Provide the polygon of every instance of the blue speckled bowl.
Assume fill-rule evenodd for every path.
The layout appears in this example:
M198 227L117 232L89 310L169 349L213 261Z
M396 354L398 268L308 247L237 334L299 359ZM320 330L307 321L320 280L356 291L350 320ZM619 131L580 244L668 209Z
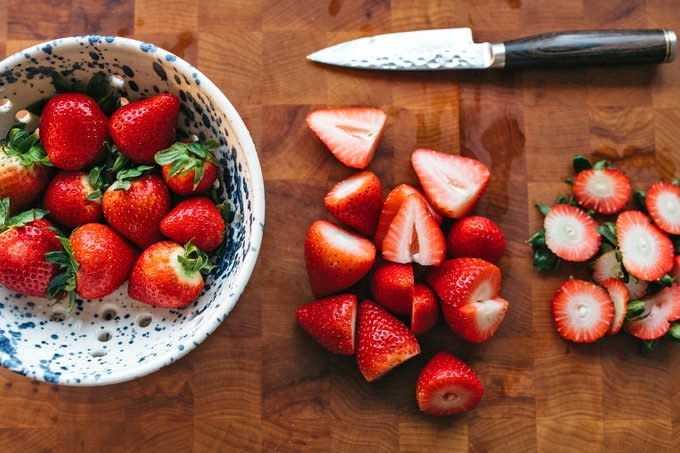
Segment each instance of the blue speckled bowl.
M64 385L102 385L125 381L153 372L175 361L193 349L218 327L234 306L248 281L258 256L264 226L265 204L263 181L257 154L248 130L232 105L214 84L189 63L154 45L120 37L96 36L79 36L59 39L41 44L11 56L0 63L0 135L5 136L18 111L36 101L54 94L50 73L56 70L65 72L74 79L87 80L94 72L101 71L122 77L124 94L131 100L161 92L170 92L179 96L182 102L179 127L201 139L214 138L220 140L219 158L223 165L220 181L223 195L231 204L233 218L227 234L228 244L218 266L207 279L206 289L197 302L181 310L158 309L128 299L126 284L106 299L78 302L76 310L66 316L62 305L52 305L46 300L22 296L0 287L0 365L31 378Z

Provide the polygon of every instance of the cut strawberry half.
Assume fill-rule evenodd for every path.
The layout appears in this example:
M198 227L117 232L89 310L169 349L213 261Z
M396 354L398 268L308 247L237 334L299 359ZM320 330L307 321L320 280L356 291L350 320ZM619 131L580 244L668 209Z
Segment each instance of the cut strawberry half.
M430 288L423 284L415 284L411 314L411 321L410 330L416 335L420 335L425 333L431 329L436 323L439 309L436 297Z
M355 331L357 307L357 298L352 294L345 294L315 301L299 307L296 313L296 318L299 325L323 347L333 353L345 355L353 355L355 350Z
M680 235L680 186L668 182L658 181L648 189L645 200L647 210L657 226L662 230L670 234Z
M446 217L461 218L472 210L485 190L489 180L490 173L487 167L477 160L456 155L444 153L426 149L418 149L413 152L411 159L413 167L428 199L438 212Z
M610 168L603 168L601 169L588 169L580 172L575 176L573 184L573 193L578 203L586 209L592 209L600 213L608 215L618 212L623 209L629 200L632 192L629 180L625 173L619 170Z
M613 335L619 332L621 329L626 316L629 297L629 291L622 281L616 278L611 278L604 281L602 285L607 291L614 306L614 316L608 333Z
M597 253L601 240L601 236L597 229L597 223L581 209L565 204L559 204L552 207L544 220L545 236L546 244L553 253L566 261L581 262L588 260Z
M438 265L444 260L446 252L446 243L445 238L441 230L430 214L424 201L419 196L410 196L403 204L394 218L382 245L383 258L393 262L400 263L415 262L424 266Z
M665 288L653 296L644 300L645 308L642 316L635 320L628 320L625 325L626 330L632 335L642 340L653 340L659 338L668 332L670 326L669 322L680 318L680 284L675 283L670 287Z
M351 168L362 169L366 168L372 160L379 141L382 135L386 120L386 114L377 108L343 108L339 109L318 110L308 115L306 121L308 126L320 139L340 162Z
M591 343L605 336L610 328L614 314L614 305L610 297L604 289L592 283L581 280L573 279L565 282L557 291L552 301L552 315L559 334L566 340L579 343Z
M596 259L593 264L593 278L597 284L603 285L606 280L613 278L623 280L625 276L620 262L617 257L617 253L614 249L603 254ZM629 275L628 281L624 283L629 293L629 298L632 300L642 297L647 291L648 283L633 276Z
M354 175L336 184L326 196L324 202L327 211L339 221L352 228L363 235L372 237L375 231L378 218L382 205L382 187L379 179L374 173L366 171Z
M392 263L384 263L376 268L371 278L371 292L376 302L393 313L400 315L407 316L411 314L411 308L414 295L414 287L415 285L413 267L410 263L406 264Z
M659 279L672 270L673 264L673 245L669 237L656 227L646 215L638 211L626 211L619 215L616 222L616 231L619 248L621 252L623 265L630 274L642 280L651 281Z
M482 295L481 299L474 303L468 304L457 308L447 305L443 305L442 308L445 318L456 334L468 341L476 343L481 343L487 340L495 334L503 320L509 307L509 302L500 297L487 298L487 295Z

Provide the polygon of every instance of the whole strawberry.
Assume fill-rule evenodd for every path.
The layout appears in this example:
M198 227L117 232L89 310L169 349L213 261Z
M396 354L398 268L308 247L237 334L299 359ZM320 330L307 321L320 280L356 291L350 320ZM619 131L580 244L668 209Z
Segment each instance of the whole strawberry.
M218 142L210 141L204 144L176 142L171 147L158 152L155 156L155 162L162 167L162 173L164 181L173 192L184 196L206 192L210 189L217 178L219 164L212 151L218 148Z
M115 144L121 152L135 162L145 164L153 164L155 154L159 151L168 147L173 141L175 134L175 127L180 109L180 100L175 96L168 93L163 93L151 97L132 102L116 110L111 116L108 123L108 131Z
M222 244L225 236L225 224L222 212L208 197L195 197L183 201L176 205L162 220L160 224L160 229L163 235L179 243L186 243L190 241L204 252L212 252Z
M105 192L102 201L103 212L106 220L114 229L140 248L145 248L161 239L160 222L170 209L170 195L168 189L160 178L154 175L142 175L152 167L142 166L136 169L122 170L118 175L118 179Z
M506 242L503 234L499 227L492 221L486 217L478 216L470 216L462 219L455 223L449 233L447 240L449 256L455 257L472 257L481 258L491 262L496 262L502 257L505 252Z
M140 255L134 266L129 282L128 293L131 298L150 305L167 308L181 308L196 300L203 290L204 281L200 271L210 269L207 256L191 243L182 246L169 240L153 244Z
M104 156L104 143L107 138L107 118L93 98L81 93L63 93L52 97L45 106L40 117L40 138L50 160L55 167L65 170L79 170L92 164Z
M10 202L7 197L0 201L0 283L9 289L29 296L46 297L50 281L57 271L57 266L47 261L45 257L45 253L61 250L62 246L57 238L57 234L50 228L52 224L43 218L47 212L39 210L26 211L13 217L9 217Z
M71 228L88 223L97 222L102 218L101 193L103 182L101 178L101 167L96 167L88 174L81 172L60 172L50 182L43 198L43 206L49 211L51 218L62 225Z

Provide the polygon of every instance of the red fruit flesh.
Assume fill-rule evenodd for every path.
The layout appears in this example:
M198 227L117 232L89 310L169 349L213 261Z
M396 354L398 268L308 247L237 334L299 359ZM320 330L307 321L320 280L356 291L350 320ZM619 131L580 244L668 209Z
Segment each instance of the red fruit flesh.
M436 323L438 317L439 307L435 296L431 289L425 285L416 283L414 291L412 308L411 313L411 321L410 330L416 335L422 335L431 329Z
M620 170L609 168L597 169L588 169L580 172L574 177L573 188L574 196L579 204L586 209L592 209L598 212L606 215L613 214L622 210L630 199L632 191L628 177Z
M552 207L544 221L546 245L557 256L567 261L578 262L586 261L596 254L600 246L601 236L597 229L597 223L583 211L575 207L564 204L559 204Z
M659 279L672 270L673 264L673 245L668 236L651 223L650 218L638 211L625 211L618 216L616 223L616 230L619 248L621 252L623 266L633 276L646 281L653 281Z
M195 197L180 202L164 217L160 224L161 233L179 244L186 244L190 240L200 249L206 252L212 252L222 244L225 234L225 224L222 214L215 204L208 197Z
M371 292L375 301L388 310L395 314L406 316L410 315L415 285L413 268L411 264L385 263L377 267L374 272L371 279Z
M644 299L645 305L645 309L641 319L632 321L626 321L625 328L632 335L642 340L653 340L661 337L667 333L670 327L669 322L680 319L680 283L675 283L670 287L665 288L653 296Z
M323 347L333 353L344 355L353 355L355 351L355 332L357 308L357 298L352 294L344 294L314 301L298 308L296 312L296 319L299 325Z
M497 262L504 255L506 244L504 235L498 226L488 218L480 216L470 216L462 219L455 224L450 231L447 240L449 256L454 257L476 257L492 262Z
M175 193L179 195L186 196L207 192L212 187L218 176L218 168L212 163L207 160L204 164L204 172L202 178L194 190L194 184L195 170L190 170L186 173L177 175L170 177L171 164L162 166L162 173L163 179L170 189Z
M382 187L378 178L374 173L366 171L354 175L336 184L326 196L324 202L327 211L339 221L350 227L362 235L372 237L375 231L382 204Z
M552 302L552 314L558 333L566 340L579 343L591 343L603 337L609 332L614 314L614 305L607 292L602 288L592 283L581 280L573 279L564 283L556 292Z
M86 198L95 191L89 182L88 175L82 172L61 172L54 177L48 186L44 196L43 203L45 209L49 211L50 217L60 224L70 228L99 221L102 217L102 210L101 201L91 201Z
M648 189L645 200L647 209L654 222L659 228L667 233L675 235L680 235L680 186L668 182L658 181Z

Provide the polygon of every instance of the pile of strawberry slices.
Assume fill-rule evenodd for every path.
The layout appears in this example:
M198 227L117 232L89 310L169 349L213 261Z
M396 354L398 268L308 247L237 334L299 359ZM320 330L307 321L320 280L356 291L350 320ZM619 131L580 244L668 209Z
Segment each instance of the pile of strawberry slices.
M208 194L216 183L219 164L212 152L219 146L213 141L202 143L187 138L176 141L181 132L175 128L180 110L180 101L172 94L163 93L133 102L123 100L104 73L97 73L88 83L74 82L55 72L53 79L58 94L28 107L33 119L39 119L39 128L30 131L31 120L15 125L0 146L0 283L11 290L26 295L68 301L68 310L72 309L77 299L98 299L107 296L129 280L128 295L143 303L161 307L184 307L198 298L204 287L203 273L211 269L210 256L218 255L225 238L225 206L214 203L215 193Z
M318 299L297 309L296 318L301 327L326 349L337 354L356 355L359 370L367 381L374 381L421 352L418 337L427 333L437 322L440 308L450 329L463 339L476 343L490 339L501 323L510 304L500 296L501 272L495 264L505 252L505 239L497 225L486 217L468 216L484 192L490 177L489 170L478 160L425 149L416 149L412 155L412 164L423 191L405 184L397 185L383 200L383 187L378 177L370 171L361 171L336 184L325 197L324 206L337 223L318 219L307 231L304 246L306 265L312 291ZM364 170L371 161L386 122L386 115L377 108L352 108L312 112L307 119L307 124L341 162L350 167ZM421 411L434 415L454 415L477 407L483 392L481 381L470 367L448 352L439 352L424 368L416 386L416 396ZM457 219L447 236L441 225L444 218ZM370 299L357 296L370 291Z
M657 340L668 334L680 340L680 325L672 323L680 319L680 193L680 180L655 182L645 191L633 192L628 176L605 161L596 162L593 166L584 156L576 156L573 161L575 177L566 181L572 185L573 195L559 197L555 206L536 205L544 217L544 228L528 239L534 250L534 265L541 272L557 269L561 262L588 263L592 269L593 282L571 278L558 289L552 301L552 313L559 334L568 341L588 343L623 330L642 341L645 348L651 348ZM632 200L633 207L627 207Z

